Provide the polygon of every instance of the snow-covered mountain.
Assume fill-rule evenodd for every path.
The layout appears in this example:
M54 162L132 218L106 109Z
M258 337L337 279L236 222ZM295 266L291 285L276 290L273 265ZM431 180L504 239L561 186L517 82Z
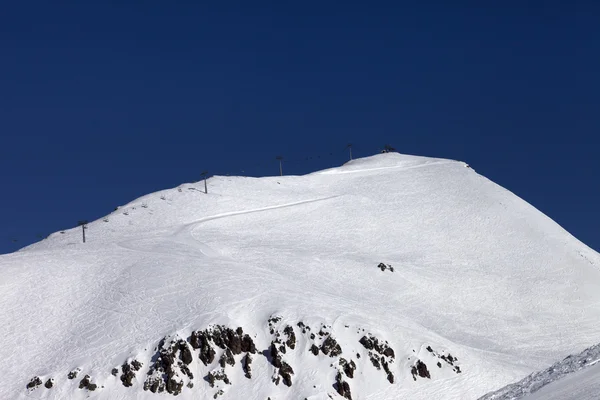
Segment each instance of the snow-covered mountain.
M302 176L256 178L240 177L212 177L205 195L203 182L188 184L142 197L89 224L83 244L80 227L56 234L19 252L0 257L0 399L139 399L170 398L173 393L184 399L356 399L475 399L542 368L567 355L598 342L600 335L600 256L523 200L478 174L461 162L388 153L349 162L343 166Z

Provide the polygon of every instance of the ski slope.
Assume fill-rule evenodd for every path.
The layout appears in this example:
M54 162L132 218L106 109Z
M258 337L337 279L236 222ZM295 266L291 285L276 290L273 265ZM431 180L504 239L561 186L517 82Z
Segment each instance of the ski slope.
M0 256L0 399L147 399L172 397L168 391L181 382L177 397L184 399L339 399L345 382L352 399L475 399L515 381L563 357L598 342L600 310L600 256L526 202L472 170L461 162L388 153L352 161L342 166L302 176L253 178L215 176L208 181L209 194L203 194L203 183L187 184L141 197L88 225L85 244L81 242L81 227L52 234L49 238L12 254ZM219 342L217 326L230 329L229 339L238 326L257 349L253 352ZM207 353L191 344L198 333L215 355L205 366ZM210 386L210 377L226 373L228 383L218 379ZM151 386L165 383L163 393L151 393ZM247 377L246 356L251 355L251 378ZM391 265L395 271L377 269L380 262ZM126 377L134 360L142 365ZM25 387L36 376L42 384ZM89 391L84 375L96 386ZM171 353L176 362L165 364ZM76 379L66 376L77 370Z

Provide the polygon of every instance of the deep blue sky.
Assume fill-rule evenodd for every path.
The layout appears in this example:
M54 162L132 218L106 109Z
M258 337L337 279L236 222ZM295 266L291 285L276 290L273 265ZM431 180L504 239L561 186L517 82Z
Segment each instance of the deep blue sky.
M276 154L286 156L285 173L300 174L342 163L347 158L343 146L352 141L356 157L373 154L387 142L404 153L464 160L483 174L533 204L591 247L600 250L600 179L600 1L397 2L179 2L175 1L89 2L12 1L3 3L0 21L0 253L12 251L36 240L36 236L74 226L79 219L96 219L140 195L197 179L204 168L216 174L272 175L278 173Z

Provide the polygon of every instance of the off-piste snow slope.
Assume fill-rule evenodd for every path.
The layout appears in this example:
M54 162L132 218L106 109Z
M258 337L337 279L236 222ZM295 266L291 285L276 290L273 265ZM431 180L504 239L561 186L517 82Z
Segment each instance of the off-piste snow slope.
M594 400L600 399L600 344L597 344L576 355L571 355L543 370L531 374L520 381L488 394L480 398L480 400Z
M208 180L209 194L203 194L203 184L186 184L139 198L87 226L87 243L82 243L80 227L58 233L19 252L0 257L0 399L147 399L176 397L183 399L355 399L475 399L600 341L600 256L523 200L458 162L388 153L356 160L339 167L302 176L254 178L217 176Z

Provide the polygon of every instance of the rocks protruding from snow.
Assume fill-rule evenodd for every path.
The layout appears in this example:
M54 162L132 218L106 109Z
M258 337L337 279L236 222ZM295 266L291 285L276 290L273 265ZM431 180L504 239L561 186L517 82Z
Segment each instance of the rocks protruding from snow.
M309 351L315 355L316 356L318 356L319 352L319 347L317 346L313 343L309 349Z
M202 331L194 331L189 339L192 348L200 350L200 359L204 365L210 365L214 360L216 354L214 349L211 345L211 343L220 348L230 352L233 355L237 355L243 352L256 354L256 347L251 337L247 334L243 334L243 330L240 326L236 330L223 326L217 325Z
M71 380L76 378L81 370L78 367L77 369L70 371L67 376L68 379Z
M200 351L199 358L205 366L211 364L214 360L215 355L215 351L210 344L210 336L207 331L197 331L192 333L190 340L191 346L195 349L199 349Z
M432 355L445 362L449 366L450 366L455 373L458 374L462 372L460 367L458 364L458 358L449 353L445 354L444 352L439 352L435 350L430 346L427 346L426 349ZM437 362L438 367L442 369L442 363Z
M351 393L349 385L345 380L344 382L342 374L338 372L334 386L338 394L343 397L349 400L353 400L352 399Z
M393 363L395 358L395 351L389 346L387 341L381 340L371 334L369 334L362 337L359 341L368 351L368 355L371 362L376 369L379 370L383 367L387 380L391 383L395 382L394 376L390 369L389 364Z
M251 379L252 375L251 374L251 367L252 359L251 355L248 353L243 357L242 362L242 367L246 378Z
M252 355L257 353L253 339L240 326L234 329L221 325L211 325L207 329L195 331L185 340L176 334L164 338L158 343L150 360L146 379L138 378L144 363L135 359L128 359L118 368L113 368L111 374L119 377L124 387L135 387L136 379L143 382L143 389L155 393L165 392L176 395L190 389L195 389L193 372L201 364L193 359L198 358L208 369L204 379L216 391L214 395L218 397L233 383L228 369L239 363L246 379L252 379ZM289 360L312 356L306 354L305 346L312 355L319 357L316 361L335 370L336 378L334 386L340 395L347 399L351 399L349 380L355 378L361 369L371 364L384 375L391 385L396 381L393 371L396 354L388 342L368 332L363 328L357 328L354 340L364 347L368 360L364 360L362 350L358 352L358 344L351 345L342 334L344 347L350 349L350 354L343 354L342 347L333 334L332 326L324 323L311 327L303 322L288 324L280 316L271 316L268 321L268 329L272 336L269 347L262 353L274 368L271 378L276 385L292 386L295 371ZM426 363L436 362L439 368L450 366L456 373L460 372L457 358L448 352L438 352L427 345L409 367L413 379L431 377ZM91 391L97 388L87 374L80 382L80 387ZM32 389L41 384L43 380L34 378L27 388ZM74 379L82 369L78 368L68 374L69 379ZM301 354L293 354L297 349L299 343L302 348ZM350 324L343 327L350 328Z
M124 363L121 367L122 373L120 379L124 387L129 387L133 385L132 381L135 377L138 370L142 367L142 363L134 359L133 361ZM118 375L118 370L113 368L113 375Z
M232 352L228 347L222 355L219 360L219 363L222 368L225 368L226 364L233 366L235 365L235 360Z
M54 380L51 378L49 378L46 382L44 386L46 387L44 388L51 389L54 385Z
M40 385L42 384L42 380L39 377L35 376L37 377L32 378L30 382L26 385L27 389L34 389Z
M91 379L89 375L85 375L83 379L80 381L79 385L79 389L86 389L90 391L92 391L96 390L97 386L96 384L92 383L91 384Z
M306 334L308 329L309 332L311 327L306 325L301 321L297 323L297 325L301 330L303 334Z
M284 332L287 336L288 338L285 343L291 350L295 349L296 339L295 333L294 332L293 327L288 325L284 330Z
M356 369L356 365L352 359L349 363L345 358L339 358L339 363L343 370L345 374L348 378L353 378L354 376L354 372Z
M329 355L331 357L335 357L341 354L342 350L339 344L338 343L331 335L327 334L328 336L323 342L321 346L321 350L325 355Z
M222 381L226 384L230 384L231 383L227 375L223 369L215 371L209 372L206 378L206 379L211 387L215 386L216 381Z
M417 360L415 364L411 367L411 374L414 380L416 381L418 376L422 378L426 378L431 379L430 373L425 363L420 360Z
M291 387L292 385L292 376L294 373L293 369L288 363L283 360L283 354L287 354L286 346L293 350L295 349L296 337L293 329L290 325L286 325L282 332L280 331L278 325L282 318L277 316L271 316L268 321L269 329L270 334L275 336L267 352L270 357L271 364L275 367L275 372L272 378L272 380L277 386L281 379L286 386ZM282 343L282 337L284 335L288 338Z
M154 393L166 391L171 394L176 395L180 394L185 383L184 380L189 382L194 378L186 363L182 359L188 361L187 356L182 354L189 350L187 342L181 339L173 339L163 338L156 349L155 361L150 367L146 381L144 383L144 390L149 390ZM191 362L191 352L189 362Z
M388 264L380 263L378 266L378 267L382 272L386 270L389 270L390 272L394 272L394 268L390 265Z

